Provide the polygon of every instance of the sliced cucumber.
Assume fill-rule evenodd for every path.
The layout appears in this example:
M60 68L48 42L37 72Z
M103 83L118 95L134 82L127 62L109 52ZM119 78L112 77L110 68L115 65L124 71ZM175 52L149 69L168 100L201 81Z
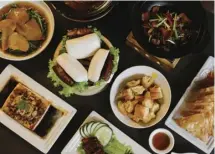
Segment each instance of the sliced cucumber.
M108 125L100 122L98 122L97 126L95 128L92 133L93 136L95 136L95 134L97 131L97 129L98 131L101 127L106 126Z
M105 124L105 125L102 126L98 129L97 130L95 133L95 135L102 145L105 146L109 143L112 138L113 132L111 128L109 126Z
M85 134L83 132L83 126L79 129L80 135L84 138L85 138Z
M93 135L93 132L97 126L100 122L94 122L92 126L91 127L90 134Z
M89 124L90 123L86 123L83 128L83 132L86 136L87 137L91 136L90 135L88 132L87 128Z
M91 129L91 128L95 122L89 122L87 126L87 132L89 136L92 136Z

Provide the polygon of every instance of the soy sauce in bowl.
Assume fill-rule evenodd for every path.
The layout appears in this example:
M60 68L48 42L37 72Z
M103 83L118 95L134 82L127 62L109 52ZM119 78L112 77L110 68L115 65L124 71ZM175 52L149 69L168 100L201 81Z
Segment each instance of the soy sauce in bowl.
M168 153L173 149L174 145L174 137L171 132L166 129L162 128L160 128L155 130L150 134L149 139L149 143L150 147L155 153L160 154L166 154Z
M162 132L158 132L160 133L155 134L152 140L153 145L156 149L160 150L164 150L168 148L170 144L170 139L168 135Z

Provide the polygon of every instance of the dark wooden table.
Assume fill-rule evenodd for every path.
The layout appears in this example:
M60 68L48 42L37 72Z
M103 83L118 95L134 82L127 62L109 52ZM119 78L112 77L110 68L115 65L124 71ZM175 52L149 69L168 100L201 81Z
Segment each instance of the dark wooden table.
M91 111L94 110L100 114L125 133L149 151L153 153L148 144L148 139L151 132L157 128L167 128L164 124L165 120L176 105L183 94L209 55L214 56L214 15L211 13L207 13L208 26L208 30L211 36L211 39L205 47L202 53L195 55L189 55L183 58L175 69L168 73L155 64L145 59L125 44L126 38L131 30L131 23L129 19L129 12L133 2L120 2L107 16L95 22L83 24L73 22L64 18L52 8L55 19L55 30L53 38L51 42L43 53L36 57L30 60L19 62L14 62L0 59L0 72L10 63L25 73L58 96L62 98L67 102L78 110L77 114L73 118L49 152L51 154L59 154L77 130L78 128ZM139 130L130 128L119 121L112 112L109 101L109 95L111 84L102 92L96 95L88 97L73 96L69 98L62 97L52 85L49 79L47 79L48 67L48 60L52 57L55 50L62 37L66 32L67 28L68 29L88 25L92 25L98 28L106 37L110 39L114 46L121 48L119 68L112 82L113 82L117 75L127 68L137 65L144 65L152 67L158 70L164 74L171 86L172 96L171 106L168 113L163 120L153 127ZM1 124L0 125L0 154L39 154L42 153ZM173 151L176 152L189 152L204 153L186 140L171 130L175 138L175 145Z

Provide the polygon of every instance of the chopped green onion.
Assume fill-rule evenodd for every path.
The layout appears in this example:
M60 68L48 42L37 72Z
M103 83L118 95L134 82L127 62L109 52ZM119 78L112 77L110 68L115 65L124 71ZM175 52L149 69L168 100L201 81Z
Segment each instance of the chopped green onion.
M176 39L180 38L178 37L178 33L176 29L176 27L177 21L176 23L177 14L175 14L175 16L173 20L174 20L173 29L173 30L175 34Z
M167 19L166 17L165 19L163 19L160 23L156 25L157 28L163 24Z
M150 19L149 22L160 21L160 19Z
M155 29L152 28L148 30L148 34L153 33L151 32Z
M148 41L149 43L151 41L152 35L150 35Z
M175 45L175 42L169 39L167 40L165 40Z

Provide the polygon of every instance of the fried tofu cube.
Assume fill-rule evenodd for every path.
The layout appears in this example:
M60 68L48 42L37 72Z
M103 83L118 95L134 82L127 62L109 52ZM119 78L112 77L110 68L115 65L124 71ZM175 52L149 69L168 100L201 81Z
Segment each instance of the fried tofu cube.
M154 79L150 76L146 76L146 75L142 77L142 85L146 88L150 87L153 83L154 81Z
M161 106L157 103L154 103L152 108L151 111L152 112L156 113L159 109L160 107Z
M134 93L135 95L139 95L143 94L143 93L145 90L146 89L142 86L134 86L136 87L132 87L131 89Z
M134 87L140 84L141 81L139 80L133 80L129 82L128 81L126 85L130 88L130 87Z
M153 101L151 99L147 98L146 98L142 101L142 105L149 108L150 110L153 106Z
M132 100L134 97L134 95L131 89L126 89L122 91L122 93L121 91L117 97L117 99L124 99L125 101Z
M139 117L137 118L143 119L143 118L148 116L150 109L146 107L142 106L144 105L137 104L135 107L134 116Z
M150 88L151 99L152 98L154 100L163 98L163 96L161 88L159 86L155 85L154 87Z
M134 111L134 109L135 105L139 102L136 100L132 101L128 101L124 103L125 109L128 113L130 113Z
M126 108L125 110L125 105L122 101L118 101L117 106L119 110L123 115L127 115Z

